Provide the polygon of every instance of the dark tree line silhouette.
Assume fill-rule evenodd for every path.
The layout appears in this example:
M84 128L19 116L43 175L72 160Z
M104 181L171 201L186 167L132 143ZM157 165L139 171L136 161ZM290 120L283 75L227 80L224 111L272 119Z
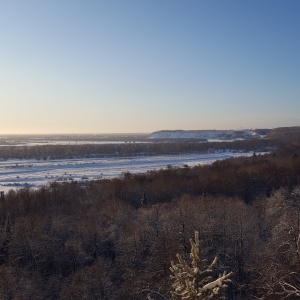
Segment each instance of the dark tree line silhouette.
M224 149L242 151L269 151L274 149L278 146L287 144L282 141L274 139L254 139L252 140L244 140L232 142L221 142L201 143L190 140L190 141L155 142L147 143L108 144L98 145L91 144L73 145L48 145L26 146L10 146L0 147L0 159L44 159L42 160L51 159L84 158L105 157L118 156L122 157L144 155L160 155L200 153L207 153L209 149Z

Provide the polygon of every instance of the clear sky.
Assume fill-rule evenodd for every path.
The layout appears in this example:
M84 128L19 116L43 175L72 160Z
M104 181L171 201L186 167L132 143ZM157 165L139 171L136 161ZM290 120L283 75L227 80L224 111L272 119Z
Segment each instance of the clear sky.
M274 127L300 125L300 0L95 0L54 0L50 1L32 0L0 0L0 134L19 133L105 133L150 132L162 129L226 129Z

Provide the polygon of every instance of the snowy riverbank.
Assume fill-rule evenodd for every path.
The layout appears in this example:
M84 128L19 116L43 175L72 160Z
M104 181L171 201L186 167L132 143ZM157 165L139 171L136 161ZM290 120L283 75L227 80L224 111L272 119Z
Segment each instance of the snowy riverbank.
M0 161L0 190L6 192L10 189L21 188L27 185L34 188L46 185L53 181L91 180L106 178L111 178L119 176L124 172L139 173L165 168L170 166L181 167L185 165L192 166L203 164L209 164L215 161L232 157L245 156L251 156L254 152L242 153L225 152L225 153L178 155L143 156L123 158L116 157L112 158L84 159L40 160L12 160Z

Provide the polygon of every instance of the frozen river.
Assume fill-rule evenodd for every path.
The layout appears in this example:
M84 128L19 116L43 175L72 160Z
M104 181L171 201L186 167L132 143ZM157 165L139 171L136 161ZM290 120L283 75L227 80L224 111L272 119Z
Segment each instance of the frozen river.
M253 152L245 153L238 153L227 152L223 153L178 155L143 156L123 158L118 157L112 158L100 158L49 160L12 160L0 161L0 191L6 192L10 189L21 188L27 186L35 188L48 184L53 181L91 180L103 178L111 178L119 176L124 172L137 173L143 173L152 170L156 170L169 167L167 166L181 167L185 165L191 166L209 164L215 161L232 157L245 156L252 156Z

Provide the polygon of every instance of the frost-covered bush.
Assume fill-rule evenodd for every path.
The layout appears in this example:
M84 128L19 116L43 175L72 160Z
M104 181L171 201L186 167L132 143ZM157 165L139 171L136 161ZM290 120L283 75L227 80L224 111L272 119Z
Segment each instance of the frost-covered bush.
M217 264L217 256L209 266L205 260L201 260L199 255L200 253L201 242L199 239L199 234L196 230L195 235L195 242L190 238L191 247L191 251L190 255L191 263L186 262L181 255L177 254L178 263L172 261L170 269L172 272L171 279L174 281L172 285L173 289L171 292L173 299L188 300L193 300L224 299L223 294L227 287L227 283L231 282L230 278L233 273L224 273L219 275L219 278L215 279L211 276Z

